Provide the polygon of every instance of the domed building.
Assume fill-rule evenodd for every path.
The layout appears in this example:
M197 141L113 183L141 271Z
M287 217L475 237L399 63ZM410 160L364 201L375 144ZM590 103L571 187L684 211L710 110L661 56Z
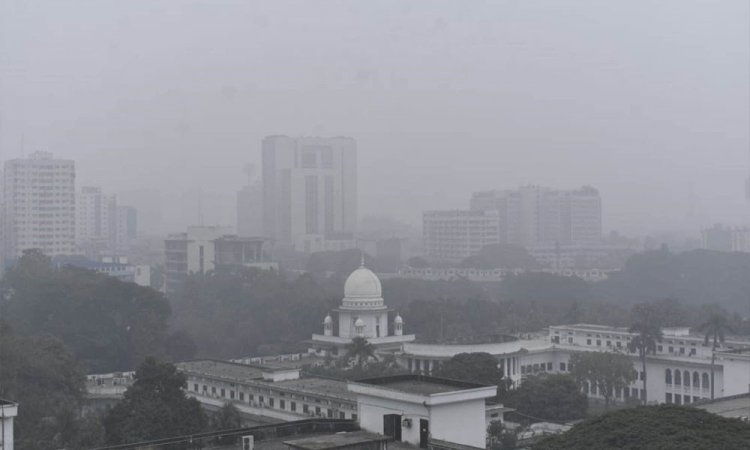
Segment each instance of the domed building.
M382 289L380 281L376 274L364 266L364 261L361 266L350 274L345 283L345 295L339 308L333 311L337 317L336 323L329 313L323 320L323 334L313 334L312 339L313 349L318 352L335 356L339 356L346 352L345 346L351 342L355 337L363 337L379 350L399 350L403 342L412 342L416 336L403 334L403 320L398 314L389 322L389 308L387 308L382 297Z

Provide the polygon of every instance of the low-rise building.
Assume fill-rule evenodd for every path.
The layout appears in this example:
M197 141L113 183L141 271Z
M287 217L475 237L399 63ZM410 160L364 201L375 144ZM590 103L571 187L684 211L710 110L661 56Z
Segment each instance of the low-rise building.
M286 421L291 421L309 417L345 419L357 420L357 409L355 396L347 390L346 382L327 378L300 376L300 368L280 365L253 365L214 360L198 360L175 364L179 371L187 376L186 394L198 400L205 408L215 410L228 403L234 404L241 413Z
M18 403L6 400L0 399L0 448L4 450L14 450L14 419L18 413Z
M348 383L349 390L356 395L360 426L363 430L390 436L396 440L427 448L431 440L479 448L484 448L486 443L485 401L495 396L497 387L417 375L399 375L362 380Z

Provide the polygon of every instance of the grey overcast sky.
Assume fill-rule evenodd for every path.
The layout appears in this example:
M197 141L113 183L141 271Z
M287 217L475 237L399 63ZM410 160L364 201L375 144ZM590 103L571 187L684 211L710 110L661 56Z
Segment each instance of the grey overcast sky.
M232 197L245 180L242 165L259 162L259 143L264 135L350 135L360 142L360 212L389 214L418 226L422 210L466 207L471 191L534 184L564 188L590 184L599 188L604 200L605 229L641 234L671 228L697 231L700 222L750 223L750 204L742 197L750 150L750 14L747 0L694 1L684 0L303 1L155 0L0 0L0 160L42 149L77 161L78 185L95 184L113 192L142 188L160 188L171 228L195 217L195 192L204 192L204 202L217 204L207 221L233 224Z

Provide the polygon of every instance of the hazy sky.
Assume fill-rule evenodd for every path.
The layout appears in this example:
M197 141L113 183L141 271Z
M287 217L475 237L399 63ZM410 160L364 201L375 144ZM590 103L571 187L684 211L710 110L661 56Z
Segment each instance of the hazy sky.
M601 189L605 211L605 229L636 233L698 226L685 216L691 211L708 222L750 223L750 204L742 197L750 150L750 14L747 0L696 1L684 0L351 1L91 0L0 0L0 160L42 149L76 160L79 184L99 185L112 192L141 188L160 188L168 200L165 211L176 223L194 218L194 192L205 192L207 201L221 204L206 221L233 223L232 201L235 191L244 183L243 164L259 162L259 143L264 135L350 135L359 141L361 213L386 213L419 225L422 209L466 208L471 191L531 183L563 188L591 184Z

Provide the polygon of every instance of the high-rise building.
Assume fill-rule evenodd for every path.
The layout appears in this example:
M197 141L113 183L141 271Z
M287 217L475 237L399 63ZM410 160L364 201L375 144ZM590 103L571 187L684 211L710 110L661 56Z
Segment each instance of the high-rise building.
M344 137L325 138L311 137L292 138L285 136L271 136L264 139L262 144L263 222L264 235L273 238L279 244L291 246L298 250L309 252L332 247L329 243L351 241L352 247L357 218L357 148L355 139Z
M75 230L76 244L88 257L96 257L99 252L106 250L111 250L115 232L116 196L103 193L101 188L85 186L76 194L76 226Z
M423 213L423 227L424 249L425 254L428 258L441 261L456 262L478 253L483 246L499 243L500 215L497 210L449 210L445 211L427 211Z
M75 165L73 160L54 159L51 153L35 152L25 159L15 159L4 162L4 187L5 209L3 217L5 224L6 246L6 255L10 258L21 256L25 249L39 249L49 256L63 255L75 253Z
M117 253L127 253L130 249L130 243L137 237L138 229L138 211L134 207L122 205L117 205L115 211L114 223L113 250Z
M262 185L258 184L244 186L237 194L237 235L246 237L263 235L263 190Z

